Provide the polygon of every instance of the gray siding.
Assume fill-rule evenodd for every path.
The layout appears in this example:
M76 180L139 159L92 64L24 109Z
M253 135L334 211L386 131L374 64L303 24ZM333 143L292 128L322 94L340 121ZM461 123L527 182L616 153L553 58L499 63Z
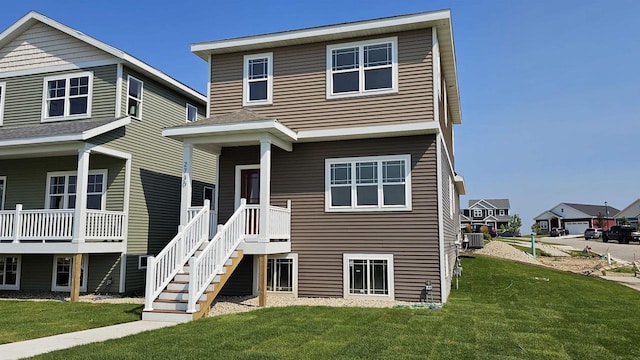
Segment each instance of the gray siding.
M126 291L142 293L144 287L144 271L137 268L139 255L156 254L175 236L179 222L180 192L182 161L182 143L171 139L162 137L161 133L163 128L181 125L186 121L186 102L199 106L200 111L204 111L204 105L167 89L162 85L125 67L123 72L122 91L122 115L126 115L127 97L127 79L129 74L144 82L142 120L133 119L126 127L92 139L91 143L104 144L108 147L132 154L132 168L129 215L128 244L126 262L127 271ZM211 184L215 182L215 156L196 150L194 152L193 179L198 182ZM201 189L194 194L194 204L201 203Z
M0 71L13 71L37 68L49 66L55 66L107 60L114 57L82 41L76 39L43 23L37 23L19 35L0 50Z
M51 291L52 277L53 259L53 255L22 255L21 260L21 269L20 290L31 291Z
M436 299L440 296L440 283L438 239L438 212L435 135L367 140L340 141L325 143L295 144L291 153L274 148L272 154L272 178L271 183L272 205L284 206L287 199L292 199L292 252L299 253L299 297L343 297L342 266L343 253L392 253L394 257L395 294L398 300L418 301L426 280L433 281ZM325 158L389 155L410 153L413 210L406 212L325 212ZM259 163L259 147L239 147L235 148L224 148L220 160L220 221L226 221L233 211L235 165Z
M455 188L454 176L449 165L446 154L443 149L440 155L439 164L437 165L441 168L442 200L443 237L444 251L445 257L440 260L444 262L446 282L444 286L448 287L447 294L451 287L451 281L453 277L453 269L455 262L455 242L460 231L459 218L459 209L458 194ZM453 207L453 216L450 215ZM450 200L453 199L453 204ZM452 193L450 197L450 190Z
M70 74L87 71L93 71L93 90L91 114L92 118L107 118L115 116L116 72L116 64L106 66L70 71L55 72L7 78L1 80L6 82L5 92L6 94L3 126L20 125L33 125L41 123L42 113L43 91L44 77L62 74Z
M87 292L104 293L117 293L119 288L120 272L120 254L90 254L88 260L88 270L89 276L87 280ZM111 280L111 284L109 284L109 280Z
M348 39L343 42L398 36L399 78L399 92L394 94L326 100L326 46L330 43L318 43L270 49L262 49L258 53L273 51L273 105L253 106L247 107L264 115L273 117L295 130L300 130L408 122L433 121L433 91L431 41L431 29L425 29L373 37ZM242 105L243 56L253 52L217 55L213 57L211 68L211 115L222 114L240 109Z

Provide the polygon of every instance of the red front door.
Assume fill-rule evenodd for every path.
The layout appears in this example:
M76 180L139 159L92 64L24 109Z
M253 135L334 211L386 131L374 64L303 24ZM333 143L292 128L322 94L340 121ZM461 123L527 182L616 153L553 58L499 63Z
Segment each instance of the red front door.
M248 204L259 204L260 198L260 173L259 169L245 169L241 171L241 178L240 197L245 198Z

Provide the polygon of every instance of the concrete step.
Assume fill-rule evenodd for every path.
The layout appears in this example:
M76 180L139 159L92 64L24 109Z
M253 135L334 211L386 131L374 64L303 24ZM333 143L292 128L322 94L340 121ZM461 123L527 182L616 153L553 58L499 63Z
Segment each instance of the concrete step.
M183 311L156 310L155 310L153 311L144 311L142 314L142 320L155 321L161 321L176 322L183 323L188 322L193 320L193 316L191 313L187 313Z
M157 299L152 305L153 309L162 310L169 310L186 311L188 307L188 304L186 300L182 301L172 300ZM196 304L196 310L199 310L199 304Z
M188 301L188 292L184 291L176 291L164 290L158 297L158 299L166 300L183 301ZM206 293L201 296L199 300L201 301L206 300Z

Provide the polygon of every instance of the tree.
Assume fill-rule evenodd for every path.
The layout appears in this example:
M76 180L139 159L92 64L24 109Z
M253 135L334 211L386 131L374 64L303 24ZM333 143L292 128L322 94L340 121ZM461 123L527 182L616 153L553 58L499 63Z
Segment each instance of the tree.
M622 217L620 220L620 225L630 225L630 222L626 217Z
M521 219L518 214L515 214L510 217L509 222L507 228L508 231L513 233L516 234L520 232L520 229L522 225L522 223Z
M531 227L532 232L536 234L536 235L540 235L542 232L541 228L540 227L539 223L535 222Z
M598 228L604 228L605 221L604 219L604 215L600 212L599 212L597 217L595 221L594 219L594 226Z

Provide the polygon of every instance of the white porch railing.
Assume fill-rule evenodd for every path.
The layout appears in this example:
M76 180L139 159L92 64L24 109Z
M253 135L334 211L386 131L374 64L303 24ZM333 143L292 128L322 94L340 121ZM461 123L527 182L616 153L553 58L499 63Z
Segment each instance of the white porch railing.
M214 279L221 271L230 257L245 237L246 215L246 201L242 198L240 207L237 209L225 225L219 225L215 236L198 256L191 259L190 263L189 284L189 291L187 312L193 313L197 311L196 306L197 301Z
M209 239L213 238L213 236L215 236L217 229L217 211L215 210L210 210L209 213ZM188 217L188 221L189 221L203 208L201 207L192 207L187 210Z
M274 206L270 206L269 211L270 211L269 218L269 239L291 239L291 202L289 199L287 202L287 208L278 207Z
M21 204L17 204L15 210L0 211L0 240L10 240L15 243L23 241L73 241L73 225L75 214L75 209L47 209L23 210ZM126 226L126 213L120 212L93 210L85 210L84 214L86 218L85 239L92 240L123 240Z
M209 203L206 199L205 205L185 226L181 226L178 233L156 257L151 256L147 258L146 288L145 301L145 311L151 311L153 302L175 276L182 268L187 260L193 255L203 242L207 241L209 230Z

